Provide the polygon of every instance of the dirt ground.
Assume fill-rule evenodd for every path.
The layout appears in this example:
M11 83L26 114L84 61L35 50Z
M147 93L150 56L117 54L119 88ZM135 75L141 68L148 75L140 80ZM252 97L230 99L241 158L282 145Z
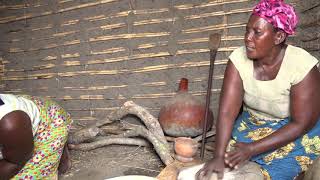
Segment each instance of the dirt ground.
M101 180L114 177L126 175L142 175L156 177L161 171L165 166L160 159L153 147L144 147L124 145L109 145L89 151L70 150L70 154L72 163L72 167L68 172L64 174L59 176L59 180ZM133 116L128 116L121 120L138 125L143 125L140 120ZM207 160L211 158L213 154L211 151L205 151L205 159ZM199 158L200 156L200 149L199 147L196 157ZM171 147L173 153L173 142L168 142ZM212 144L208 143L207 146L212 146ZM213 141L213 139L208 139L208 141Z
M121 145L112 145L100 148L90 151L86 152L78 151L71 151L72 168L68 172L63 175L59 176L59 180L104 180L102 179L126 175L143 175L155 177L159 174L161 170L165 167L156 153L152 148L148 147L129 146ZM209 159L213 153L209 151L205 151L205 159ZM199 157L199 154L196 156ZM199 148L198 154L200 150Z
M136 175L157 176L164 167L164 166L157 155L152 148L133 146L129 146L111 145L86 152L78 151L71 151L72 168L68 172L63 175L59 176L59 180L100 180L113 177L125 175Z

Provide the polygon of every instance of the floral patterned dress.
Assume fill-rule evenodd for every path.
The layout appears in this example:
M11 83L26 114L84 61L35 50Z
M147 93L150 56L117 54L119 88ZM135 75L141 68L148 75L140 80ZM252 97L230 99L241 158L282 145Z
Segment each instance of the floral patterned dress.
M11 179L24 180L29 180L58 179L58 175L57 171L64 146L67 140L68 131L69 131L72 121L69 114L60 106L55 102L51 100L37 97L30 97L26 96L25 98L32 100L37 106L40 112L40 123L37 131L34 137L34 150L32 158L28 161L20 172L15 176Z
M306 171L309 165L317 158L320 153L320 121L318 121L314 128L307 133L301 137L290 143L278 149L271 151L252 157L251 161L258 163L262 168L262 172L266 179L281 180L291 180L301 172ZM232 134L233 139L238 142L250 143L258 140L264 138L285 125L290 122L290 118L286 118L278 121L273 121L260 119L245 111L238 117L235 123Z

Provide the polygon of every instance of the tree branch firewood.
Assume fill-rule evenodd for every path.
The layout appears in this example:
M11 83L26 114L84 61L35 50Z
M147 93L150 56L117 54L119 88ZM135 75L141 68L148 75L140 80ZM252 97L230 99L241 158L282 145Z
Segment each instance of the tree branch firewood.
M103 121L82 129L70 135L68 141L70 149L85 150L89 150L111 144L131 144L142 145L142 143L137 141L130 141L130 137L135 137L140 136L145 138L151 142L155 150L159 156L162 161L167 165L173 162L173 157L171 156L170 147L168 143L165 138L164 134L160 125L157 119L153 116L144 108L138 105L131 101L128 101L122 106L117 110L112 113ZM106 135L108 130L103 130L104 125L113 123L120 120L120 119L129 114L136 115L143 122L146 127L140 125L136 125L125 123L120 121L119 134L116 135L106 136L103 138L97 138L98 135ZM100 139L93 142L80 144L81 143L90 141L94 139ZM110 130L113 132L116 132L115 128Z
M95 124L81 130L69 136L68 142L72 144L78 144L89 140L93 138L98 135L99 131L97 129L107 124L111 124L115 121L119 120L123 117L129 114L135 115L140 118L147 128L148 130L152 131L157 138L163 143L167 143L164 134L160 125L157 119L153 116L144 108L138 105L131 101L127 101L126 103L117 110L113 112L103 121L95 123Z
M134 125L126 123L124 126L125 127L129 129L134 130L134 132L135 132L139 133L137 134L147 139L153 144L154 148L162 161L167 165L173 162L173 159L170 152L170 148L168 143L163 143L157 136L156 137L152 131L148 130L144 127L138 125ZM164 135L163 138L165 138Z
M73 144L80 144L78 143L89 141L93 139L99 134L100 130L98 127L90 127L88 128L82 129L68 136L68 143Z
M216 134L216 130L214 129L206 133L206 138L213 136ZM194 140L196 140L198 142L202 140L202 135L200 135L194 138Z
M140 118L147 128L150 131L162 142L166 144L167 144L163 131L157 119L152 115L144 108L136 104L132 101L126 101L123 106L119 109L121 110L116 112L121 114L121 118L122 117L128 114L132 114L135 115ZM123 108L123 111L121 111L122 110Z
M76 150L87 151L95 149L100 147L109 145L113 144L130 145L144 146L148 146L150 145L147 141L143 139L127 138L122 138L108 137L104 137L104 138L90 143L74 144L70 144L67 146L71 149Z

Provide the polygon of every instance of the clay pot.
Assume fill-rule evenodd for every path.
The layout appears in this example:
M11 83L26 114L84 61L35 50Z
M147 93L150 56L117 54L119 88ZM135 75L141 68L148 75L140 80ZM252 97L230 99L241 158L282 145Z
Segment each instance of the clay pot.
M175 138L174 143L174 149L176 154L185 158L190 158L196 155L198 148L198 143L194 140L190 138L186 137L177 137L179 138Z
M205 103L200 101L190 94L188 92L188 79L182 78L179 85L179 89L176 95L171 99L160 109L159 118L159 122L165 133L170 136L179 137L194 137L202 134L202 130L204 121L205 113ZM207 130L211 128L213 121L213 114L210 110L208 119Z

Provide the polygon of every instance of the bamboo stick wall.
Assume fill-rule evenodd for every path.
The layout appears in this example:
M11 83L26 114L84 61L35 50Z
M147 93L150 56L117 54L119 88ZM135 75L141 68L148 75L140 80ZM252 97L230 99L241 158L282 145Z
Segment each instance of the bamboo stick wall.
M5 85L3 80L4 74L4 68L2 54L0 54L0 89L4 89Z
M297 1L297 9L299 10L300 14L300 22L298 30L299 33L297 34L296 43L303 47L309 52L313 54L315 56L319 58L320 56L320 1L318 0L310 0L306 1Z
M189 91L203 100L206 92L209 63L208 37L211 32L221 32L223 36L215 65L214 74L213 95L211 105L216 113L219 94L228 55L236 48L243 44L243 32L252 7L256 1L250 0L181 0L177 1L165 0L152 1L148 0L95 0L87 1L65 0L29 0L27 1L1 1L0 8L0 24L2 60L4 65L1 87L3 92L8 93L37 95L50 97L59 102L72 116L75 121L74 129L78 123L84 124L91 123L102 118L128 100L134 100L137 104L147 107L155 116L166 101L174 95L180 78L185 77L189 79Z

